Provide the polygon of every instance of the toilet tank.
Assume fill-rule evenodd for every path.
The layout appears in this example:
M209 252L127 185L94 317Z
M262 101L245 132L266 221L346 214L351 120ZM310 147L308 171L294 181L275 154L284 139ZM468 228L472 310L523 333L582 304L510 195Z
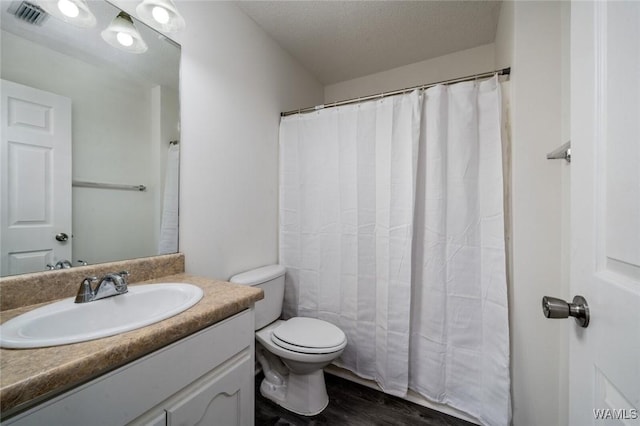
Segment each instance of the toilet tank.
M254 286L261 288L264 292L264 299L255 303L255 329L258 330L278 319L281 315L283 302L284 292L285 268L280 265L268 265L232 276L229 281L238 284Z

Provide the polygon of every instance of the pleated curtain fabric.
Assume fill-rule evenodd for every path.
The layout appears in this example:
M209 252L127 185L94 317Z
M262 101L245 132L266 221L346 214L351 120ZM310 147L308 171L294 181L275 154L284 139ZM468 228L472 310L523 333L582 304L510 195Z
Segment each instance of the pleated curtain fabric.
M510 420L509 334L508 323L504 221L501 130L501 105L500 84L493 78L479 83L469 82L448 86L438 86L428 89L423 96L419 167L417 186L413 267L410 373L410 388L432 400L450 405L472 415L486 425L507 425Z
M178 233L179 219L178 215L179 195L179 145L175 144L171 144L168 149L163 198L160 233L158 245L158 254L163 254L176 253L178 250Z
M335 324L345 332L349 343L341 358L341 365L367 378L376 380L390 394L405 395L408 384L409 338L413 209L420 117L420 94L415 93L376 101L283 118L280 130L281 177L280 198L280 263L287 267L284 316L306 316L319 318Z
M402 396L411 388L433 401L445 403L472 415L485 424L500 425L510 423L508 331L500 126L501 98L497 78L485 81L435 87L425 91L281 118L280 132L280 263L287 268L284 317L305 316L320 318L338 326L346 333L349 344L337 364L365 378L375 380L386 393Z

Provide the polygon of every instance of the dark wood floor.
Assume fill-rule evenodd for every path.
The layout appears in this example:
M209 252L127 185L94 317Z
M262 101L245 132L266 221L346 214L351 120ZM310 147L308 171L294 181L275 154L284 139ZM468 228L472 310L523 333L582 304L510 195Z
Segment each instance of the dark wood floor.
M413 425L436 426L468 426L473 424L459 419L412 403L401 399L329 374L325 374L327 389L330 401L328 406L321 414L311 417L306 417L289 412L261 395L259 389L263 377L262 373L256 377L255 426L306 426L325 425L340 426L345 425L354 426Z

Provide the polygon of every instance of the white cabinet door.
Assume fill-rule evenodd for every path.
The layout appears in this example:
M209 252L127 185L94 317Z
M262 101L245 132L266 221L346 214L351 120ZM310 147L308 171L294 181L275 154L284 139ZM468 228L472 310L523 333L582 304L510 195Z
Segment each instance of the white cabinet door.
M574 1L571 10L571 137L572 141L571 186L571 293L585 296L590 308L591 321L586 329L571 325L570 340L570 424L577 426L605 424L640 424L640 275L640 2L588 2Z
M58 95L8 81L2 80L1 88L2 98L1 117L0 175L0 276L45 270L47 265L63 259L71 260L71 208L72 175L71 154L71 100ZM68 241L57 241L55 237L60 232L68 235Z
M197 425L208 426L216 425L225 426L252 426L254 422L254 382L252 358L250 353L246 352L228 362L186 389L184 394L179 396L178 401L166 407L168 426L193 426Z

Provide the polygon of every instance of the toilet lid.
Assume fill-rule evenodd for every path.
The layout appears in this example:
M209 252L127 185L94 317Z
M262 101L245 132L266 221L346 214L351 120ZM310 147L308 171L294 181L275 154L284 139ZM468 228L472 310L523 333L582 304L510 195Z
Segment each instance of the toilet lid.
M295 317L286 321L272 332L272 341L276 344L284 348L299 352L314 353L329 353L337 351L343 348L346 344L346 337L343 331L334 325L322 320L312 318L300 317Z

